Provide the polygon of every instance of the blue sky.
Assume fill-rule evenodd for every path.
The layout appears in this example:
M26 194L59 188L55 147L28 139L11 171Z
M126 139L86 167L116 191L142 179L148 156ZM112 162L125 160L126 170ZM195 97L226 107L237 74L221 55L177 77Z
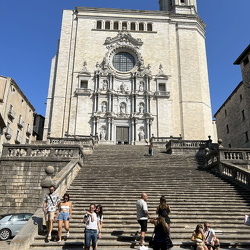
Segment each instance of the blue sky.
M158 0L66 0L45 0L41 1L27 0L9 0L7 1L2 1L0 7L0 75L12 77L17 83L35 108L37 113L45 115L47 93L49 80L51 60L55 54L60 32L62 13L62 9L73 9L77 6L134 9L158 10ZM241 74L240 67L232 64L250 42L249 16L250 4L250 0L197 0L198 6L198 13L207 26L206 31L206 38L209 76L212 108L213 116L219 108L242 79Z

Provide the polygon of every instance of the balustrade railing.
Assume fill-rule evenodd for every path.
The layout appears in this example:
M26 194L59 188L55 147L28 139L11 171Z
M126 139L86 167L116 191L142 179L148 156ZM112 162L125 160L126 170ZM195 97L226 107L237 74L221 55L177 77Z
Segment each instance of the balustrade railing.
M210 148L209 144L210 142L206 140L184 140L178 139L180 140L172 139L166 143L166 152L169 153L173 153L171 154L183 152L187 152L185 153L198 151L205 150L206 147Z
M206 169L223 177L229 179L234 182L243 186L246 188L250 189L250 179L249 160L250 153L249 149L229 149L221 148L211 152L206 155L206 164L205 169Z
M39 145L25 144L21 145L11 144L3 144L2 158L3 157L15 157L22 158L26 157L39 158L37 157L47 158L51 157L58 158L66 158L83 159L83 152L79 145L66 146L62 145L53 145L53 147L50 145Z
M98 136L72 136L64 138L59 138L49 137L47 140L47 144L58 145L56 144L66 145L64 144L77 145L75 144L80 145L84 147L88 146L93 148L96 143L98 143Z

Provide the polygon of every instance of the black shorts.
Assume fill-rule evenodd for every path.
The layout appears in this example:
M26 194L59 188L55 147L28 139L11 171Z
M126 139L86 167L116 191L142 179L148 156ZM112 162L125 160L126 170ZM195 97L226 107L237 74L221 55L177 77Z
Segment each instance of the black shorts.
M140 223L141 228L141 232L147 232L147 220L138 220L139 225Z

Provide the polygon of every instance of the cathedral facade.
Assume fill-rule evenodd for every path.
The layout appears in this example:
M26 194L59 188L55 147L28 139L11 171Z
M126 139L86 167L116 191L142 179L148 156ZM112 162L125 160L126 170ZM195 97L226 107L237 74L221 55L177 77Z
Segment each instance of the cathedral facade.
M157 137L181 136L185 140L204 140L213 132L206 56L204 24L198 15L196 0L159 0L160 11L112 9L100 8L78 7L74 10L67 10L63 11L61 34L57 52L52 62L44 132L44 140L48 137L58 137L98 135L101 143L116 144L140 144L152 136Z

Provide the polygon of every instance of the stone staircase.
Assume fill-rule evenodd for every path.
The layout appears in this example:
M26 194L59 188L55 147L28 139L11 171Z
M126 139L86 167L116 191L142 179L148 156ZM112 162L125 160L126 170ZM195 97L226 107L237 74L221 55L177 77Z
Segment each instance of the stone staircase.
M250 192L235 186L217 177L199 169L195 158L191 156L176 156L166 154L162 148L156 148L154 157L147 156L147 146L138 146L98 146L92 155L86 155L84 165L68 191L74 204L73 217L70 223L70 238L59 245L55 241L45 242L45 236L39 235L31 246L31 249L83 249L84 231L83 217L90 203L102 204L104 211L104 218L102 239L98 240L98 249L129 249L137 246L132 243L135 239L136 232L140 230L136 218L136 201L140 196L140 192L146 192L149 196L148 200L149 212L152 218L156 216L155 212L161 195L165 195L172 209L170 216L172 221L171 228L171 235L174 245L174 249L180 249L180 247L186 247L190 249L190 237L196 225L209 220L224 248L241 246L246 249L250 249L250 228L243 224L243 216L250 213ZM151 236L154 227L150 224L147 236Z

